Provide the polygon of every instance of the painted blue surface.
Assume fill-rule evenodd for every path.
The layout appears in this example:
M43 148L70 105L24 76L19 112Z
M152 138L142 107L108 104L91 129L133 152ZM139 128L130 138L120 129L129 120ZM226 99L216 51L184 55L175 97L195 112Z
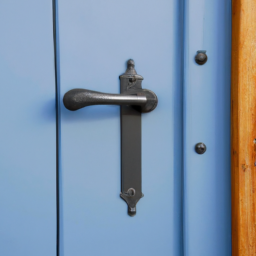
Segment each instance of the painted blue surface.
M217 0L213 1L201 0L186 0L185 5L185 36L184 40L185 50L184 81L184 202L184 248L186 256L226 256L231 255L231 216L230 173L230 76L231 42L231 0ZM202 66L197 65L193 59L197 50L207 50L208 60L206 64ZM197 142L203 142L208 146L205 155L199 155L194 152L194 147Z
M59 61L60 99L68 89L83 88L112 93L119 93L119 75L125 71L125 61L132 57L135 61L137 72L144 77L143 87L153 90L158 95L159 105L154 112L143 115L142 122L142 190L145 195L138 204L136 217L132 218L127 215L127 205L119 198L120 188L120 125L119 108L114 106L93 106L74 112L67 111L61 102L60 109L60 256L82 255L104 255L181 255L192 256L231 255L230 208L230 141L229 137L230 89L230 12L231 4L229 0L208 1L204 0L168 1L135 1L123 2L115 0L108 1L98 0L76 1L58 0ZM193 58L198 50L207 50L208 62L203 66L196 65ZM203 155L197 155L194 150L195 143L203 141L207 146L207 152Z
M73 88L83 88L112 93L119 93L119 77L126 69L125 63L130 58L134 58L137 72L144 77L143 87L152 90L159 96L159 106L151 113L142 116L142 190L145 195L138 204L136 216L132 218L127 215L127 204L119 198L120 188L120 123L119 106L93 106L74 112L67 111L61 102L60 152L61 166L61 199L60 203L61 219L61 256L88 255L94 256L103 255L145 255L150 256L181 255L182 247L182 179L182 72L181 68L182 58L182 32L180 28L182 9L178 0L174 1L165 0L149 2L145 0L139 1L132 0L128 2L114 0L108 1L99 0L75 1L58 0L59 24L60 94L62 99L65 92Z
M26 0L22 1L0 1L0 29L1 33L0 46L0 121L0 206L0 256L33 256L56 256L56 201L55 197L56 167L55 154L56 148L55 93L52 24L52 1L41 1Z

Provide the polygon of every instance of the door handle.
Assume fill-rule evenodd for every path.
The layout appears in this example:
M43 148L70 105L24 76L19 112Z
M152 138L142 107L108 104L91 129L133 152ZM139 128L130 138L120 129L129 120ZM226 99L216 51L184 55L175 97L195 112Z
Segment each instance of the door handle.
M64 95L63 102L65 107L70 110L73 111L89 106L94 105L128 105L136 107L139 111L143 113L150 112L156 108L158 100L156 95L152 91L144 89L137 89L132 88L132 89L122 94L115 94L103 93L95 91L84 89L73 89L69 91Z
M120 79L120 94L114 94L104 93L83 89L73 89L69 91L64 95L63 102L66 108L72 111L85 107L93 105L121 105L121 176L121 190L120 197L128 204L128 214L133 217L136 213L136 207L137 203L143 196L141 185L141 122L141 113L150 112L156 108L158 101L156 94L149 90L143 89L141 84L143 79L143 77L137 74L134 68L134 61L130 59L127 63L127 69L125 73L119 77Z

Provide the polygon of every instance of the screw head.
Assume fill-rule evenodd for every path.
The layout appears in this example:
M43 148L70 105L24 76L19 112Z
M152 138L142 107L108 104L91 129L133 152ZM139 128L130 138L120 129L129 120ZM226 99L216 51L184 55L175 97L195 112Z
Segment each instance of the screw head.
M136 215L136 206L134 205L132 206L128 206L128 215L132 217Z
M206 51L197 51L197 55L195 56L195 60L197 64L202 65L206 63L207 62L207 58L208 58L206 54Z
M205 144L201 142L199 144L198 142L195 146L195 149L196 153L200 154L204 154L206 152L206 148L207 149Z

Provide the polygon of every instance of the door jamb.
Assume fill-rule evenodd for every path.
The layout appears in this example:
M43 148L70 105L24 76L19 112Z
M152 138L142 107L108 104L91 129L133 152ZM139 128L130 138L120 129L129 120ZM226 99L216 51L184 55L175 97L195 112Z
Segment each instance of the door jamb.
M249 256L256 255L256 160L256 46L256 15L255 17L256 4L256 0L232 0L232 60L231 83L231 171L232 193L232 256Z

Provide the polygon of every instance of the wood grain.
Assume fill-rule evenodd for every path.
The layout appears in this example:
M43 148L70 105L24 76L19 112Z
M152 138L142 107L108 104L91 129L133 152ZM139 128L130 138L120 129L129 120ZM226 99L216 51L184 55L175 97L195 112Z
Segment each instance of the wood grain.
M256 196L255 192L256 178L256 0L233 0L232 5L232 90L231 97L232 137L232 217L232 256L256 256Z

